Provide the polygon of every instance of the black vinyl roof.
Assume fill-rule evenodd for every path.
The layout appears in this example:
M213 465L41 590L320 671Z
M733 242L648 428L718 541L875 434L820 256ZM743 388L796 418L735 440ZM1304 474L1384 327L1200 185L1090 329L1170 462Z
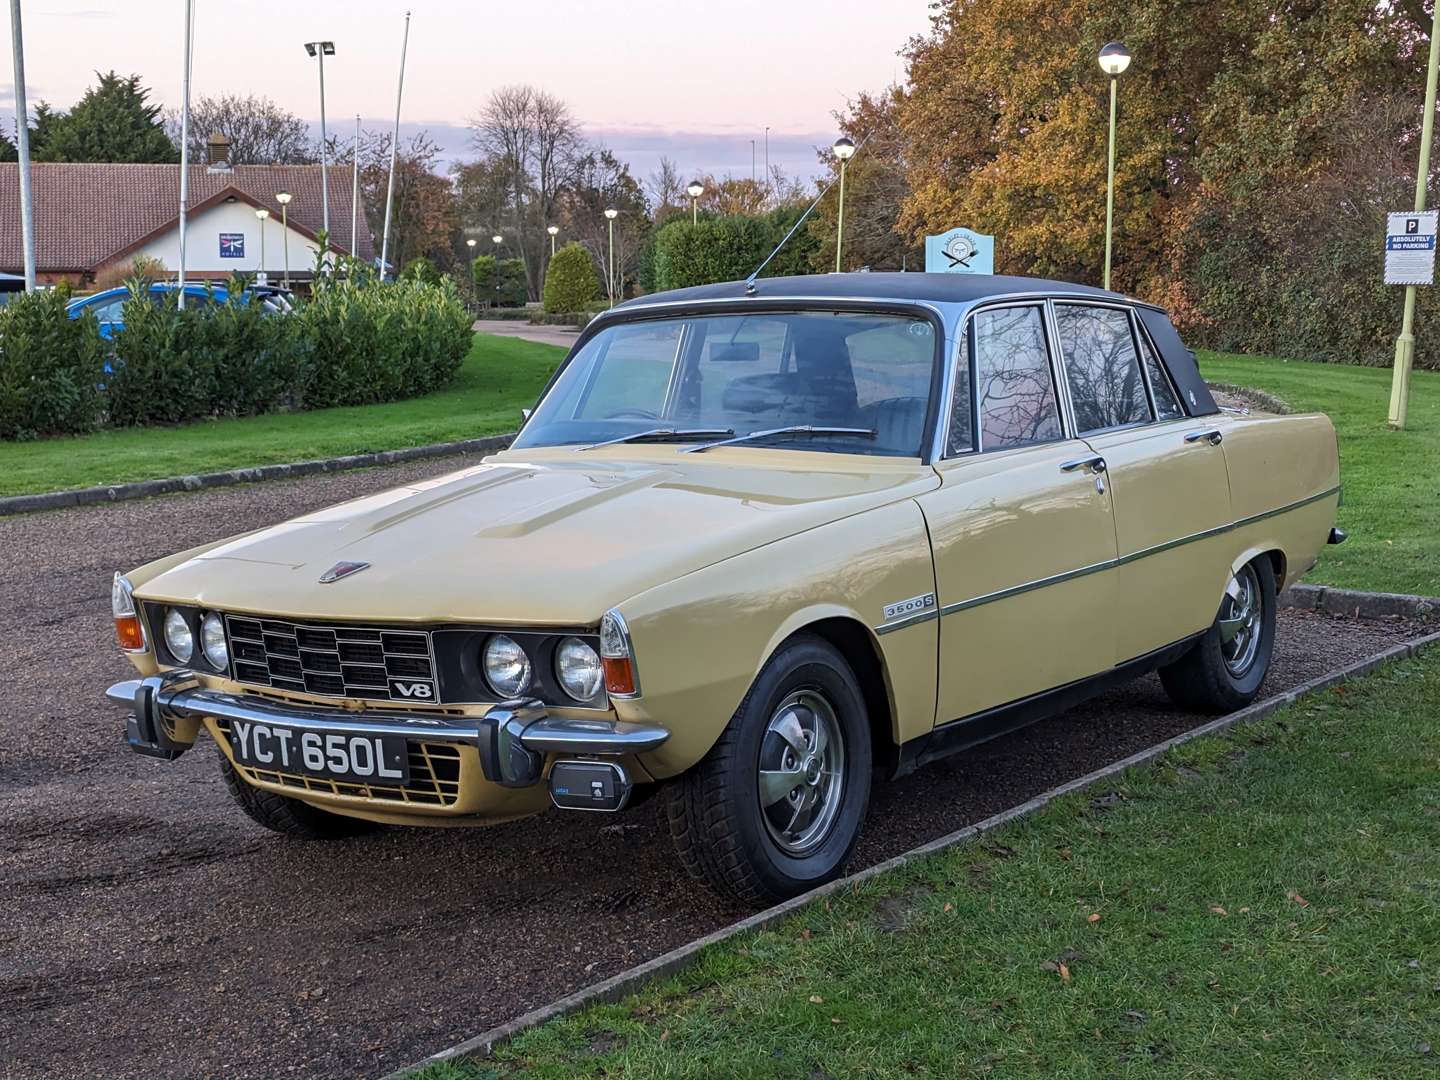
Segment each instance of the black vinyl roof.
M945 303L968 303L999 295L1069 293L1120 300L1127 299L1120 294L1084 285L1027 277L968 274L888 273L825 274L763 278L754 281L754 299L800 297L822 299L861 299ZM744 299L747 295L745 281L735 281L656 293L620 304L620 309L632 309L659 303L666 303Z

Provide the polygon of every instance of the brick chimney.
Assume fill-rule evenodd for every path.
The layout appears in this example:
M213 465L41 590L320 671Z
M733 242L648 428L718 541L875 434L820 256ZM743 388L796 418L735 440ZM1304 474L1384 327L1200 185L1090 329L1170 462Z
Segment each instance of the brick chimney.
M208 136L206 143L208 172L229 172L232 168L230 156L232 140L222 133L216 132Z

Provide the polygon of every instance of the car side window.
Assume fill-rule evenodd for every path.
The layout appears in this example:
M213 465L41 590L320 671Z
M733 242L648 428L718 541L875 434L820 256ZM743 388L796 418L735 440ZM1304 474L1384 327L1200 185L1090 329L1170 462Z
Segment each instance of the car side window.
M119 321L122 317L123 304L128 297L118 297L103 304L95 305L89 308L90 313L100 322L108 322Z
M1124 309L1057 303L1055 310L1060 344L1074 409L1077 433L1082 434L1148 421L1151 417L1128 315Z
M1042 309L1037 306L1017 306L980 311L972 319L977 398L979 405L982 450L993 450L1062 438L1062 429L1048 356Z
M1163 420L1179 419L1186 415L1164 369L1142 332L1139 337L1141 351L1147 376L1150 384L1155 412L1158 419Z

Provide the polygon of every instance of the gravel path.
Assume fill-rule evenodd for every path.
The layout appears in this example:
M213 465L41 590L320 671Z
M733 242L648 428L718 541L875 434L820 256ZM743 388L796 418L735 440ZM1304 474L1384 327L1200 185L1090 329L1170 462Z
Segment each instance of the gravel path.
M0 577L0 785L0 1075L10 1077L175 1076L367 1076L389 1070L725 924L739 914L679 875L651 803L615 816L551 814L486 830L387 830L373 836L323 846L286 842L255 827L229 803L210 752L202 746L171 765L132 755L122 744L120 711L100 700L105 687L131 670L113 647L108 611L109 573L175 550L455 466L431 460L392 468L0 520L6 554ZM1197 723L1170 707L1153 678L877 791L859 862L871 863L978 819ZM1293 613L1283 616L1271 693L1415 636L1412 627Z

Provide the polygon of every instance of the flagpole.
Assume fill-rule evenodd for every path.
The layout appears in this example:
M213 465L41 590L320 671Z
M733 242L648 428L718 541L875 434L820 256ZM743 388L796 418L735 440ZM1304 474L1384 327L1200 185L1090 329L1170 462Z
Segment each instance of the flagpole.
M14 96L16 115L18 162L24 275L26 291L33 291L36 286L36 263L34 229L34 210L31 183L30 155L20 0L11 0L11 13L14 77L15 81Z
M361 132L361 117L357 113L355 139L352 162L352 216L351 247L350 254L353 261L357 256L358 189L358 158L360 150Z
M190 87L192 64L193 30L192 26L193 0L183 0L185 12L184 30L181 128L180 196L178 233L179 253L177 304L180 309L185 308L185 273L188 206L189 122Z
M381 280L385 278L388 256L388 250L394 189L396 160L398 148L399 129L408 37L411 13L407 10L406 14L399 79L397 89L397 101L394 126L392 136L391 154L382 240L380 274Z

